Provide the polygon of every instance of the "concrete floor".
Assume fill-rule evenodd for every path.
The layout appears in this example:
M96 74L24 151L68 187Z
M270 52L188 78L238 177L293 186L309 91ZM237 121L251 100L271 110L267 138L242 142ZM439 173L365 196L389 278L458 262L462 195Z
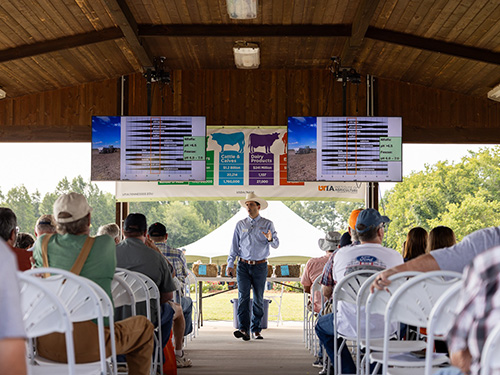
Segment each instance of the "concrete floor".
M243 340L234 338L232 322L205 322L199 331L199 335L191 341L188 341L185 351L193 363L193 367L178 369L178 375L248 375L252 374L265 375L278 374L295 375L318 374L320 369L312 367L313 357L305 347L303 339L302 323L294 322L285 322L277 328L274 322L269 322L269 328L261 332L265 340L252 340L245 342Z

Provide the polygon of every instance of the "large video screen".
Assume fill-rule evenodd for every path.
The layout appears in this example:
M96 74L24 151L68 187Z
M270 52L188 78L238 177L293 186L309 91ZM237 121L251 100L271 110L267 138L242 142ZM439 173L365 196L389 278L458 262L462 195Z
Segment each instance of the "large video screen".
M402 180L402 117L288 117L288 126L287 171L289 181L351 181L374 182L398 182Z
M122 181L126 180L141 181L204 181L206 177L206 117L162 116L92 116L92 140L91 179L95 181Z

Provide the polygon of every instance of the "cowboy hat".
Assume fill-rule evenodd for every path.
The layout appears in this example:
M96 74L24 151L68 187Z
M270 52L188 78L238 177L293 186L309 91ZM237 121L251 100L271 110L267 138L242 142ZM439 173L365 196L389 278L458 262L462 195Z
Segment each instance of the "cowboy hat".
M241 200L239 200L240 205L245 208L246 208L246 202L251 201L253 201L259 204L260 206L260 210L263 210L267 208L268 206L268 204L266 200L258 197L253 192L247 194L245 199Z
M332 251L337 249L341 239L341 235L339 232L335 231L328 231L325 237L318 240L318 244L321 250L326 251Z

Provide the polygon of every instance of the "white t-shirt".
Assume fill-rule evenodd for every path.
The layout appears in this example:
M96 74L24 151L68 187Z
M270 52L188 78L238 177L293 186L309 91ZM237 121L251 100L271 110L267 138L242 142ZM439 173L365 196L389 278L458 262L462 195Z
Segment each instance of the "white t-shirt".
M359 245L343 247L336 254L333 271L333 279L337 282L341 281L345 276L353 272L361 270L372 270L379 271L396 266L403 263L403 259L400 253L392 249L386 248L379 244L369 243ZM340 301L337 312L338 332L348 337L356 337L356 305L347 303ZM383 337L384 327L384 315L374 314L370 318L370 330L372 338ZM365 320L364 307L361 310L361 332L362 338L365 334Z
M447 248L431 251L431 254L435 259L441 270L445 270L454 271L462 273L465 267L479 254L487 250L500 245L500 227L491 227L476 231L464 237L461 242L453 246Z

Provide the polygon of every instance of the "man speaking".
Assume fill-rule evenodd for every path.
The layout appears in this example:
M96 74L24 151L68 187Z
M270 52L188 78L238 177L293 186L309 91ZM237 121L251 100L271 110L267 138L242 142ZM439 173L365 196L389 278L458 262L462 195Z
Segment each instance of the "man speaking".
M239 257L237 269L238 297L238 311L239 329L234 332L235 338L241 338L245 341L250 340L250 332L254 333L255 339L263 339L261 333L261 320L264 314L263 300L267 274L267 258L270 253L269 245L277 249L279 243L273 222L260 216L259 211L267 208L268 204L264 199L258 197L253 193L249 193L244 200L239 201L240 205L248 210L248 217L238 222L235 229L228 261L227 274L232 277L235 275L235 259ZM251 287L253 291L253 315L251 323L250 294Z

